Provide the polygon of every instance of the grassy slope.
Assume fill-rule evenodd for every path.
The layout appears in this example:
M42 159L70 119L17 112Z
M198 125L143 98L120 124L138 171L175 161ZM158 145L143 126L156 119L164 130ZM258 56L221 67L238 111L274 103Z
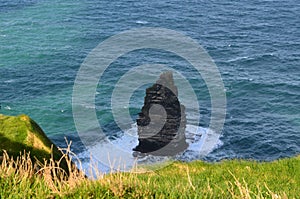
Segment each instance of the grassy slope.
M279 196L292 198L300 197L300 156L290 159L284 159L268 163L260 163L253 161L232 160L214 164L197 161L189 163L183 163L177 162L172 164L165 168L151 173L134 175L133 174L109 176L105 178L102 183L94 183L93 187L82 187L69 195L79 197L81 194L95 196L100 196L105 193L108 196L121 196L130 197L145 196L159 198L201 198L220 197L224 198L233 197L241 198L254 197L265 197L269 198Z
M33 161L36 157L39 161L44 162L44 159L51 159L51 150L53 150L53 156L55 160L61 159L62 154L58 149L48 138L38 124L26 115L12 116L6 116L0 114L0 156L4 150L11 156L16 157L20 155L20 152L25 152L23 151L30 152Z
M175 162L162 169L139 174L133 173L118 173L105 175L97 180L90 180L82 178L73 178L63 182L59 182L49 183L46 177L33 175L30 177L24 177L24 173L21 175L12 173L8 175L5 169L0 170L0 198L47 198L51 197L72 198L170 198L300 198L300 156L267 163L260 163L253 161L232 160L224 161L220 163L207 163L200 161L188 163Z
M42 172L37 175L30 167L26 166L27 160L17 163L21 169L14 169L9 162L3 163L0 168L0 198L50 198L54 197L69 198L109 198L113 197L136 198L251 198L300 198L300 156L267 163L259 163L254 161L236 160L228 160L218 163L207 163L200 161L185 163L176 162L158 170L149 170L149 172L140 174L132 173L118 173L101 176L98 180L89 180L74 173L69 175L69 179L65 179L61 181L53 181L46 172ZM41 156L41 152L48 153L43 147L49 146L50 142L36 123L26 116L11 117L0 115L0 145L11 151L11 155L16 155L24 146L27 151L35 146L40 149L33 153ZM32 136L28 136L28 132L40 138L41 142L36 145Z

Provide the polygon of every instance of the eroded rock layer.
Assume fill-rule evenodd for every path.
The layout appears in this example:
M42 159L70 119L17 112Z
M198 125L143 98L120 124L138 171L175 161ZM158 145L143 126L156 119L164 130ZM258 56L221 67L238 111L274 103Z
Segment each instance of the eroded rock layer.
M144 104L137 120L138 129L139 143L133 150L143 153L147 153L155 155L170 156L174 155L186 149L188 145L186 142L185 136L186 118L184 105L180 104L178 97L178 90L174 83L172 72L168 71L161 74L160 77L154 85L146 89L146 95L144 99Z

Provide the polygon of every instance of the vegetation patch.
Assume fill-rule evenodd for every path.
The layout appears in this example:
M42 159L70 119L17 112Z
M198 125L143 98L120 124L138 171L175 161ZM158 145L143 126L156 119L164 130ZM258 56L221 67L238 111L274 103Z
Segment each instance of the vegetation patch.
M70 172L68 176L58 172L59 168L53 161L48 162L38 171L34 170L32 166L32 162L29 155L24 154L15 160L4 154L4 158L0 170L0 198L275 198L299 198L300 188L300 173L299 169L300 163L300 156L269 162L262 162L239 160L228 160L218 163L208 163L201 161L196 161L188 163L176 162L158 170L143 169L144 173L138 173L134 171L128 172L118 172L107 174L99 174L95 179L87 179L84 174L76 169L71 167L71 161L66 155L65 158L68 163ZM58 174L53 177L53 173Z
M54 161L59 161L63 157L63 153L52 143L43 131L36 122L26 115L12 116L0 115L0 155L5 151L10 156L16 158L22 153L25 152L30 154L31 159L35 162L37 161L42 163L46 160L50 161L51 157ZM67 168L66 162L61 160L61 168Z
M67 154L71 152L68 146L67 153L62 156L69 172L67 174L61 169L59 161L52 158L47 159L38 169L34 168L34 163L33 155L28 153L22 153L20 156L20 151L32 149L37 150L36 154L45 154L49 155L49 142L42 132L38 125L29 118L25 116L12 117L0 115L0 138L1 148L5 147L7 152L3 151L3 158L0 168L0 198L246 198L300 198L300 156L278 160L271 162L259 162L251 160L226 160L216 163L208 163L203 161L185 162L174 162L169 164L146 167L128 172L116 172L108 174L97 172L98 176L92 179L86 177L84 173L74 167L71 160Z

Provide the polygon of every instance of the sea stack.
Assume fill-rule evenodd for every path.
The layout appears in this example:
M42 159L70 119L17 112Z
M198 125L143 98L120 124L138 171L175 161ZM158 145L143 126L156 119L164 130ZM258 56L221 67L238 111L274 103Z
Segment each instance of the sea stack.
M178 100L178 90L174 83L173 75L171 71L167 71L162 73L156 83L146 89L146 95L144 99L144 104L137 120L138 132L138 138L139 144L132 150L142 153L163 156L173 156L183 151L188 147L185 136L186 121L185 108Z

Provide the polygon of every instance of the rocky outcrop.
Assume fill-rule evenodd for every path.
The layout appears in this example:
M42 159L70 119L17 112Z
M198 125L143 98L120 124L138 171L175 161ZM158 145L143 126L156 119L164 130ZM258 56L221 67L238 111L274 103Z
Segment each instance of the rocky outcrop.
M185 138L186 117L185 112L185 107L178 101L178 90L174 83L172 72L168 71L161 74L160 77L154 85L146 89L146 95L144 99L144 105L137 121L138 129L138 137L139 144L133 150L141 153L145 153L162 156L171 156L183 151L188 147Z

